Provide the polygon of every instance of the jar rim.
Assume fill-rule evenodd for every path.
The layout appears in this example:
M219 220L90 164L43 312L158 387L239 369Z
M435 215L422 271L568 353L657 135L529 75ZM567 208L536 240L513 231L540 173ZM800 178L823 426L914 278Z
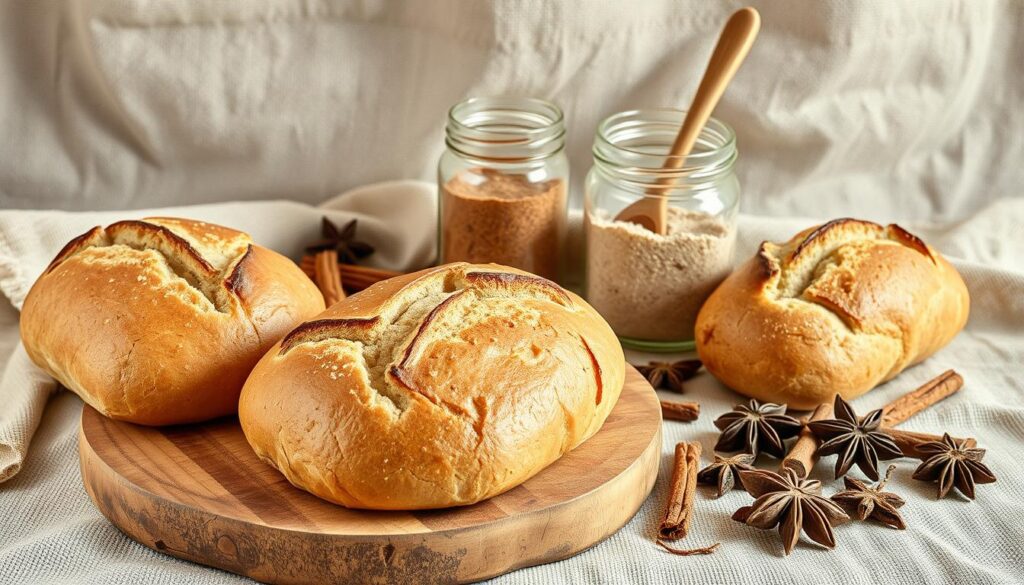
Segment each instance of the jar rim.
M449 109L445 142L448 147L463 156L486 161L515 162L527 162L547 158L563 150L565 141L564 115L561 109L553 103L539 98L510 96L473 97L459 102Z
M629 140L654 134L653 129L657 129L664 140L658 145L668 151L687 114L686 110L671 108L654 108L622 111L608 116L598 126L593 152L594 159L625 171L631 168L634 173L655 172L661 179L719 172L719 167L731 167L736 157L736 135L731 126L711 116L698 136L698 145L703 145L705 150L693 151L684 157L658 152L650 146L638 147L627 144Z
M447 112L448 125L452 128L466 132L491 135L532 136L549 131L551 127L564 123L564 113L555 103L540 98L513 96L478 96L468 98L454 104ZM519 126L496 129L481 130L478 125L469 122L473 115L480 115L494 110L519 111L530 114L534 120L546 119L546 124L533 127Z

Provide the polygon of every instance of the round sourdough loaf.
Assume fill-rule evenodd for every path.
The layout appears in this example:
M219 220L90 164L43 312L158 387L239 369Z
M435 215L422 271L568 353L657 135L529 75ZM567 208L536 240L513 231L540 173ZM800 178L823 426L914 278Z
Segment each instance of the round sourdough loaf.
M550 281L503 266L458 263L438 267L384 281L334 305L316 320L299 325L260 361L246 383L238 408L242 429L257 454L282 472L293 484L327 500L355 509L426 509L471 504L496 495L522 483L597 432L619 397L624 378L624 355L612 330L588 304Z
M959 274L940 254L897 225L883 226L853 219L840 219L803 231L784 244L763 243L755 256L737 269L713 292L699 313L696 325L697 349L706 369L728 386L751 397L806 410L831 399L837 393L848 399L861 395L911 365L920 362L948 343L966 323L969 310L969 294Z
M234 413L243 383L260 356L297 324L325 309L319 291L292 261L272 251L253 244L248 234L208 223L172 218L145 218L95 228L68 243L33 286L24 303L19 327L30 359L89 404L110 418L150 425L194 422Z

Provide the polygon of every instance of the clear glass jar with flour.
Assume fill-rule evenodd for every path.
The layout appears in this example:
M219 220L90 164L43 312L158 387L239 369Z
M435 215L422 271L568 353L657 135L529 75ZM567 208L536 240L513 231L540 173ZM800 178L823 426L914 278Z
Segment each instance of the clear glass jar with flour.
M494 262L522 269L553 280L558 279L566 228L566 209L569 166L564 150L565 128L562 111L553 104L539 99L516 97L472 98L456 104L450 111L446 128L446 149L439 160L439 255L442 263L461 261L480 263Z
M703 302L730 271L736 236L736 220L741 187L733 171L737 156L734 132L729 126L713 118L708 121L691 153L684 160L672 161L667 154L686 114L680 110L625 111L611 116L600 124L593 149L594 163L585 185L586 279L586 299L603 315L626 347L651 351L685 351L693 348L695 318ZM666 222L663 235L616 217L631 204L650 196L663 198Z

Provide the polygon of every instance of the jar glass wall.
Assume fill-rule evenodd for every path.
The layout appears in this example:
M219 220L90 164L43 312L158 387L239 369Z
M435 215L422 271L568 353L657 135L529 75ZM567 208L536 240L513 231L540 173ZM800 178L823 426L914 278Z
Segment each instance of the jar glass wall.
M528 271L550 279L558 279L565 235L567 188L569 177L568 161L564 151L565 129L561 109L548 102L532 98L501 97L497 98L472 98L455 105L449 113L446 131L446 149L439 160L439 250L441 262L465 261L476 263L494 262Z
M690 155L680 160L667 155L686 113L678 110L648 110L617 113L601 123L595 140L593 165L585 184L586 277L585 292L588 301L600 312L627 347L652 351L681 351L692 349L696 315L704 301L730 271L736 233L736 219L741 188L733 171L737 155L734 132L719 120L709 119ZM646 197L661 197L667 206L667 233L657 234L640 225L619 220L616 216L631 204Z

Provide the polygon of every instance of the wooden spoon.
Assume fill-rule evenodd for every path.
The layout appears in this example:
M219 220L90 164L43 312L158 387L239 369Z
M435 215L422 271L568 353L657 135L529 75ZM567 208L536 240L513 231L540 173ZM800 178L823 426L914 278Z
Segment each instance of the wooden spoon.
M751 6L736 11L730 18L723 29L690 108L666 159L663 169L677 169L683 166L699 135L728 85L748 53L757 35L760 25L760 14ZM663 180L658 182L667 186L649 189L646 196L625 208L616 216L617 220L636 223L662 236L666 233L668 200L665 195L672 187L672 179Z

